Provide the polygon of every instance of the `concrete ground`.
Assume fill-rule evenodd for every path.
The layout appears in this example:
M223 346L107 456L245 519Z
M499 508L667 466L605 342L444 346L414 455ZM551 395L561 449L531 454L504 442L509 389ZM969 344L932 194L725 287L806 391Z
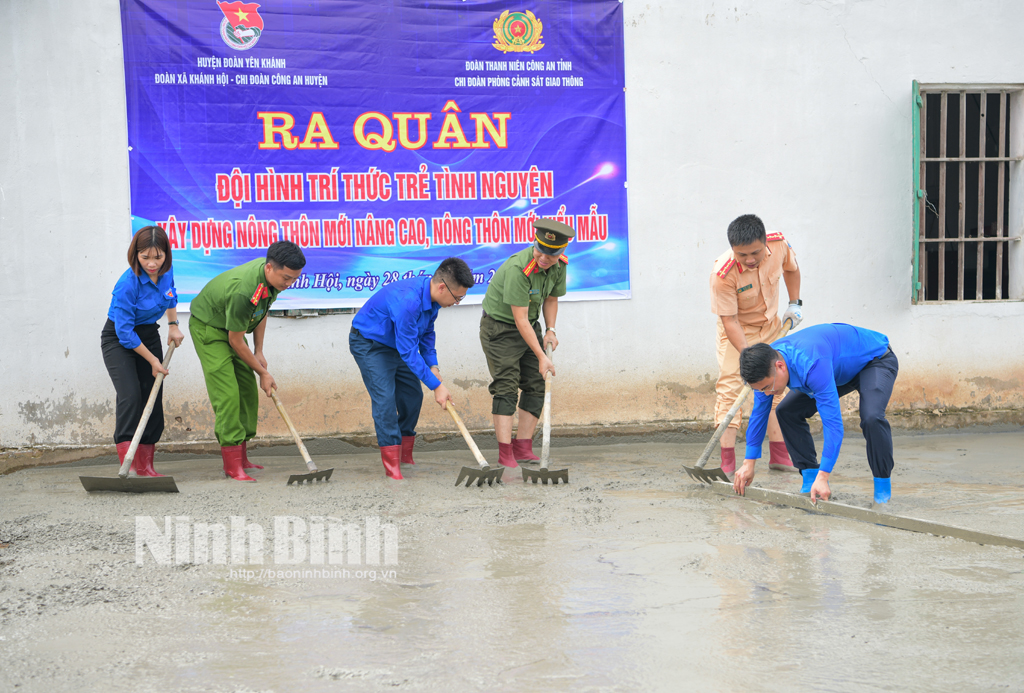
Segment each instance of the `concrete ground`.
M284 479L303 468L294 448L269 449L255 485L225 480L215 459L158 459L157 469L174 475L181 494L86 494L77 476L115 475L114 465L28 469L0 478L0 691L336 691L340 690L673 691L955 691L1024 690L1024 562L1021 550L972 544L714 495L689 481L679 468L697 459L701 444L634 443L554 448L554 466L570 469L569 486L526 486L512 469L501 487L455 488L456 471L473 460L468 451L422 452L402 483L385 480L376 452L318 457L321 467L335 467L331 482L310 487L287 487ZM891 512L1024 538L1024 430L898 437ZM264 563L197 563L195 523L221 524L230 536L232 515L263 528ZM860 437L849 434L832 483L840 501L868 505L871 484ZM303 540L278 544L275 518L300 517L307 530ZM340 552L329 529L360 527L359 556ZM794 491L799 476L762 470L754 484ZM146 535L137 561L137 522L159 532ZM367 539L376 517L382 525L379 548ZM169 526L187 529L165 544L158 543ZM345 564L314 564L309 556L333 556ZM161 546L174 550L162 564Z

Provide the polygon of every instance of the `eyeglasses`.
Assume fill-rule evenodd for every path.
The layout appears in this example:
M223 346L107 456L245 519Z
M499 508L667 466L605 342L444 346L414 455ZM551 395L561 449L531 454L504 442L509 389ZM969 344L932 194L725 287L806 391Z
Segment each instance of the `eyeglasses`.
M465 298L466 294L464 294L461 296L456 296L447 284L446 282L442 277L442 281L448 291L453 298L457 306Z
M765 388L758 390L763 394L776 394L777 381L780 369L776 368L776 375L773 379L772 384L770 388Z

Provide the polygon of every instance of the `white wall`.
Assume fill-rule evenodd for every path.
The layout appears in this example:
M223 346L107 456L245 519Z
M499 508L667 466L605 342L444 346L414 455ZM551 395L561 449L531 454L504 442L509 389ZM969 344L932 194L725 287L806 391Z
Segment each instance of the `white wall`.
M911 306L911 82L1024 82L1024 55L1018 47L1024 4L1011 0L966 3L953 0L811 2L760 0L643 2L625 2L632 300L564 304L559 317L558 391L571 392L555 417L576 424L710 419L716 369L707 285L713 259L726 248L725 227L736 215L753 212L790 239L800 257L807 323L845 321L888 333L903 365L894 408L1022 408L1024 373L1016 347L1024 341L1024 303ZM117 3L96 0L17 2L0 0L0 376L0 446L109 444L113 427L113 390L102 363L98 340L112 287L123 268L129 210L122 50ZM371 430L368 402L347 348L348 315L300 321L275 319L268 328L267 355L294 417L305 432L318 435ZM441 362L472 427L488 425L487 368L477 340L478 307L443 310L438 325ZM212 419L194 352L185 348L175 356L166 396L168 440L212 439ZM449 430L452 424L427 405L421 430ZM284 433L272 409L266 409L264 432ZM1014 248L1015 285L1020 287L1022 252Z

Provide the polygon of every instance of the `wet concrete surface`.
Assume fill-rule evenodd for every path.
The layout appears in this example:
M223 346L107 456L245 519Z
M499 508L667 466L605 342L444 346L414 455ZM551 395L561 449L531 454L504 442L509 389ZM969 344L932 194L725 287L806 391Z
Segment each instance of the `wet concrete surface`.
M570 468L569 486L526 486L512 469L501 487L455 488L458 467L473 463L469 451L422 452L402 483L385 479L376 452L317 458L321 467L336 467L331 483L286 487L287 474L303 471L297 452L277 447L261 458L256 485L226 481L214 459L158 459L157 470L175 475L181 494L85 494L77 476L115 474L115 467L70 466L25 470L0 479L0 614L0 691L202 691L475 690L938 691L1024 690L1024 557L1020 550L967 543L715 495L690 482L679 467L696 459L703 445L633 444L555 448L553 466ZM898 437L891 512L1024 538L1024 430ZM160 564L147 546L136 564L136 516L151 517L163 532L165 517L229 526L233 515L264 528L264 564ZM365 537L360 561L333 565L283 564L275 554L275 516L303 517L310 530L303 547L322 556L313 525L336 519L365 528L368 517L394 527L398 561L389 565L385 531L380 565L369 565ZM839 501L869 506L871 483L860 438L848 436L832 485ZM754 484L796 491L799 476L761 470ZM331 577L292 573L331 570Z

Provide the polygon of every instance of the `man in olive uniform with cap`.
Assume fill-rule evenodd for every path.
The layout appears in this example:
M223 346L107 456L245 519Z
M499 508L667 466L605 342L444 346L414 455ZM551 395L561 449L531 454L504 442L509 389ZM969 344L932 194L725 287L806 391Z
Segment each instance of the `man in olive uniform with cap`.
M717 315L717 354L720 371L716 386L715 424L719 425L733 405L744 385L740 372L740 352L752 344L774 340L785 320L791 319L795 328L802 319L802 302L800 298L800 272L793 249L781 233L767 233L763 223L757 216L749 214L738 217L729 224L727 235L731 248L716 259L710 281L712 311ZM780 392L774 399L767 424L770 452L770 470L795 471L775 415L775 409L783 397ZM736 468L735 443L742 415L737 414L721 438L721 470L732 475ZM777 315L780 295L780 279L784 280L789 298L789 305L781 321Z
M566 294L566 276L568 260L563 251L575 234L571 226L543 217L534 221L535 243L508 258L493 276L484 297L480 331L480 337L492 380L488 390L492 396L492 411L499 450L499 463L507 467L516 467L518 462L538 462L532 450L532 440L544 399L544 374L549 371L555 376L555 368L544 352L549 343L554 350L558 344L555 328L559 297ZM516 440L512 439L513 418L518 401L519 419ZM538 318L542 313L546 329L542 339Z
M221 447L225 475L240 481L255 481L243 470L262 467L248 462L246 444L257 433L258 393L254 373L259 376L259 386L269 395L277 386L269 371L263 349L267 313L278 295L297 279L306 261L301 249L291 241L280 241L270 245L265 259L256 259L224 272L210 280L191 303L189 329L202 367L210 401L215 415L215 434ZM244 336L253 333L254 348L251 352Z

